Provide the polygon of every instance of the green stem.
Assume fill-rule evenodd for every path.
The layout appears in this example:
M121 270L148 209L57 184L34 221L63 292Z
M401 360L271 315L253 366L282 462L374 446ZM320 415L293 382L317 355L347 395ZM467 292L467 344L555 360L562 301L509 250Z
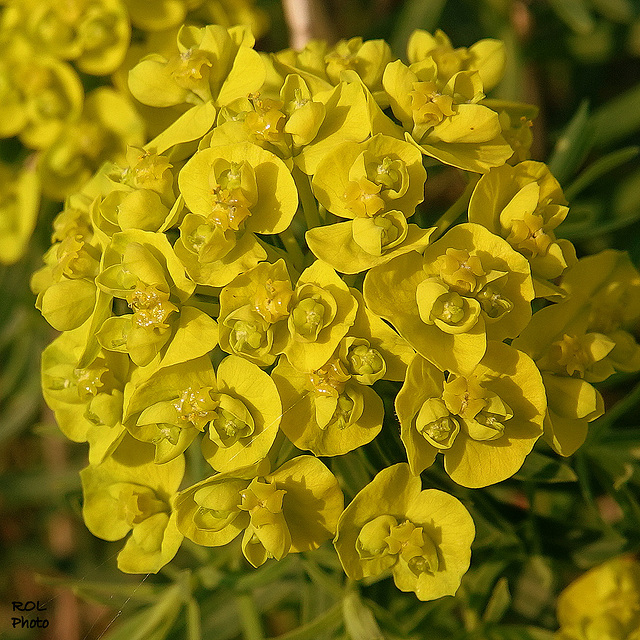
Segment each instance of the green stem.
M294 167L292 174L296 185L303 210L307 229L311 229L320 226L322 224L316 200L311 189L309 177L301 171L298 167Z
M435 223L436 230L431 237L432 242L441 236L458 218L467 208L471 198L474 189L481 176L477 174L472 174L466 187L463 193Z
M244 633L245 640L265 640L261 619L252 597L250 594L241 594L237 596L236 600Z
M342 602L338 602L311 622L290 632L284 634L269 640L315 640L321 633L335 630L343 619Z
M613 405L603 416L592 423L589 430L588 439L588 443L591 444L598 441L598 437L620 418L629 412L640 403L640 382L638 382L629 393Z
M292 442L288 439L284 439L278 453L275 466L278 467L285 463L295 455L296 449Z
M580 489L587 508L591 511L596 520L603 524L603 520L595 502L590 480L589 464L585 452L578 450L575 455L575 470L579 480Z
M290 259L295 269L299 272L303 271L304 259L304 255L297 239L290 228L289 228L279 234L279 236L282 241Z

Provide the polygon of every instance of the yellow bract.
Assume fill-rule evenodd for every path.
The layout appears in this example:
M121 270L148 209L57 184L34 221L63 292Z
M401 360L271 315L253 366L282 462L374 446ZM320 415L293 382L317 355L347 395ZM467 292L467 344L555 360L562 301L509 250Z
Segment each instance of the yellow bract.
M640 567L636 561L629 557L622 556L610 560L590 570L579 577L560 593L557 604L557 616L560 628L556 635L557 640L593 640L600 638L610 640L637 640L640 636Z
M176 515L171 506L172 500L182 480L184 472L184 459L179 457L163 465L156 465L150 457L150 448L129 438L123 441L115 453L100 464L87 467L81 471L84 500L83 515L86 525L94 535L109 541L119 540L132 531L123 548L118 555L118 567L125 573L156 573L173 558L181 544L183 537L176 527Z
M539 371L526 355L504 344L490 341L485 355L473 371L464 375L449 374L446 380L443 372L419 355L410 364L404 384L396 399L396 409L401 426L401 437L406 449L411 470L416 476L433 463L438 452L443 454L445 469L455 482L468 487L482 487L507 479L518 471L537 439L541 436L546 409L545 389Z
M243 531L242 549L245 556L253 566L259 566L269 558L280 559L289 553L313 550L335 533L337 521L343 505L343 497L335 478L322 462L310 456L298 456L271 473L264 464L212 476L182 491L175 501L178 528L188 538L201 545L216 546L227 544Z
M439 81L439 67L431 57L407 66L398 60L387 65L383 78L383 84L395 116L401 121L408 139L414 141L424 153L443 162L469 171L484 172L493 167L502 165L514 153L501 134L502 130L497 113L479 103L484 97L482 81L478 72L460 71L445 82Z
M401 463L384 469L352 500L340 518L334 544L343 567L348 577L354 579L376 576L390 569L397 587L403 591L414 591L420 600L431 600L446 595L454 595L470 563L470 547L475 534L473 522L465 507L455 498L441 491L433 489L422 491L420 478L412 476L407 464Z
M524 255L530 263L537 296L547 297L553 294L553 286L545 281L557 278L568 267L576 262L575 250L568 240L556 239L554 230L566 217L568 209L560 186L543 163L526 161L513 166L505 165L492 169L481 178L474 190L469 206L469 221L481 224L493 232L505 238L514 249Z
M530 319L533 290L528 263L504 241L477 224L468 223L456 226L440 239L427 247L422 255L412 252L397 257L384 265L371 269L365 278L364 295L369 308L391 322L416 350L443 370L470 372L484 355L487 341L517 336Z
M561 285L568 295L562 302L543 308L535 314L529 324L513 344L530 355L543 372L549 400L548 414L545 423L545 438L560 455L570 455L583 443L587 433L589 423L604 413L604 403L598 390L589 383L603 381L616 371L636 371L640 369L640 347L629 330L634 327L640 317L640 276L625 253L608 250L580 260L565 272Z

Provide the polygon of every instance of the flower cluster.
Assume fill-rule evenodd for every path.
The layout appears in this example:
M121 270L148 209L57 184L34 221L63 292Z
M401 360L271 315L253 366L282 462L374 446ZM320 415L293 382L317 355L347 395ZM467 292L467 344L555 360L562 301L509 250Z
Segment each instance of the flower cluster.
M253 0L161 0L151 3L144 0L47 0L5 0L0 13L0 139L16 137L22 145L12 168L0 163L0 263L13 263L23 255L34 226L41 198L61 201L80 190L105 161L125 162L128 146L142 146L152 132L164 129L168 118L134 100L125 84L128 72L142 56L160 50L177 58L176 35L183 23L198 25L214 22L225 25L244 24L260 35L266 28L266 16L253 6ZM178 110L168 120L180 115Z
M89 466L82 472L85 522L93 533L111 541L132 533L119 556L119 567L126 572L155 572L174 557L183 537L203 546L223 546L242 534L242 552L252 566L316 547L331 539L349 579L371 578L391 572L398 588L425 600L455 593L469 564L475 524L460 500L436 488L423 489L420 476L442 453L446 474L461 487L479 488L506 480L517 472L541 435L560 455L569 455L583 442L588 423L603 412L602 397L593 385L615 372L640 370L640 350L633 333L640 316L640 276L625 255L611 250L579 260L571 243L554 235L569 211L560 186L545 164L528 159L532 106L490 100L484 95L501 79L505 64L504 45L493 39L455 50L444 33L414 32L404 64L383 41L310 42L304 50L261 55L248 28L186 25L177 31L173 53L161 49L142 58L127 75L130 93L162 122L150 140L110 136L123 146L67 202L54 223L53 243L32 282L40 311L62 333L44 352L42 380L45 397L67 437L89 444ZM344 506L345 481L331 462L371 443L385 430L396 430L407 455L382 469ZM424 199L427 169L438 163L467 176L468 189L438 221L408 223ZM70 43L64 54L88 70L118 59L117 27L99 53ZM128 109L99 92L92 107L129 132ZM210 473L197 477L198 464L185 475L185 458L206 460ZM128 2L132 20L151 20L141 3ZM21 135L36 135L30 122ZM466 221L452 224L466 210Z

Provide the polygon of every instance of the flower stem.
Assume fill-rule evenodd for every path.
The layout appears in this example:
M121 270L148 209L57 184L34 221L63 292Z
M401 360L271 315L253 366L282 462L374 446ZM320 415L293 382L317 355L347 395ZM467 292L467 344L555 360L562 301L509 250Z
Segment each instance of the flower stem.
M321 226L321 221L317 203L310 186L309 177L301 171L298 167L294 167L292 172L302 206L307 229L311 229L316 227Z
M261 619L251 595L247 593L237 595L236 600L244 633L245 640L265 640Z
M303 270L304 260L304 255L297 239L290 228L289 228L279 234L279 236L283 243L291 261L295 269L300 272Z
M598 442L600 438L608 429L613 424L620 418L640 404L640 381L627 394L606 411L606 413L591 424L587 438L587 444L592 444Z
M439 238L458 218L467 208L471 198L474 189L481 176L477 174L471 174L469 181L463 193L435 223L436 230L431 237L431 243Z

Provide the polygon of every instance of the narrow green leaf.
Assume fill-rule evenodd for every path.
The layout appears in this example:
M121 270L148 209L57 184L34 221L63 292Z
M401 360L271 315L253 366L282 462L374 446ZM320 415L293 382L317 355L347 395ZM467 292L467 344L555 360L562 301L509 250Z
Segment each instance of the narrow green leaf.
M157 602L164 587L141 583L129 584L89 581L72 578L37 575L37 582L45 585L70 588L76 594L84 599L96 601L115 607L113 597L119 597L136 602L147 603Z
M640 171L635 171L624 179L618 186L613 199L612 212L616 219L633 222L640 217Z
M197 600L190 598L187 604L186 620L187 636L187 640L201 640L202 636L200 609Z
M501 625L491 629L491 635L485 637L489 637L493 640L553 640L556 636L554 632L544 629L530 626L512 625Z
M632 21L636 12L634 5L630 0L590 0L596 11L609 20L614 22L627 23Z
M236 599L238 609L244 634L245 640L264 640L264 636L262 622L257 608L252 595L248 594L239 594Z
M590 119L593 130L593 145L597 148L604 147L623 139L640 130L640 83L609 101L594 111Z
M349 498L353 498L359 491L371 481L371 475L365 467L362 460L356 452L350 452L344 455L335 457L331 459L331 470L337 477L343 490Z
M533 555L527 561L515 584L512 606L515 611L530 620L536 620L545 607L549 605L553 598L554 574L548 559L540 555Z
M392 50L395 54L403 58L405 57L407 44L410 36L413 31L418 28L424 29L431 32L436 28L447 0L408 0L402 7L395 30L391 37L390 42Z
M3 506L8 507L18 506L22 508L29 506L44 504L50 504L54 501L60 499L69 492L80 491L81 487L79 469L71 468L62 473L53 475L47 469L39 469L27 472L4 474L0 479L0 493L3 499Z
M381 631L372 612L360 599L356 591L351 591L343 600L343 613L345 625L348 634L352 640L384 640L384 636Z
M202 638L215 638L215 640L229 640L241 635L242 631L236 601L232 593L228 591L222 593L218 590L212 597L208 597L199 604L203 615L202 620Z
M302 564L307 574L315 584L329 594L337 598L341 598L344 591L342 585L338 581L334 579L334 575L329 574L323 571L316 563L313 554L308 554L308 556L302 560Z
M181 585L174 585L167 588L155 605L146 608L142 611L128 618L125 622L109 635L110 640L164 640L171 630L182 608L182 590Z
M630 225L640 219L640 210L629 212L628 217L615 217L609 218L605 217L605 210L608 214L612 208L602 200L580 201L571 208L569 216L558 229L558 237L564 238L574 241L579 241L607 234Z
M571 555L573 560L577 566L584 569L590 568L607 560L614 556L623 552L628 544L628 540L623 536L612 530L595 542L584 546Z
M472 568L465 576L460 588L459 595L467 602L467 608L477 614L486 610L488 606L487 598L489 593L493 593L495 586L504 572L509 563L507 560L487 559L477 567Z
M315 640L321 632L330 632L336 630L342 622L343 615L342 610L342 603L338 602L324 613L311 622L292 631L268 640Z
M589 117L589 105L587 100L583 100L556 143L548 165L553 175L563 184L574 175L592 146L594 122Z
M573 482L577 480L577 476L571 467L567 464L534 451L529 454L520 470L515 474L514 478L520 480L549 483L568 482Z
M584 0L549 0L549 4L561 20L562 20L574 31L579 34L586 34L592 31L595 25L594 19L589 8L588 3Z
M566 198L570 201L579 193L589 186L599 178L636 157L640 151L640 147L633 146L617 150L606 155L600 158L588 166L564 191ZM640 204L640 196L636 190L635 194L636 204ZM640 180L640 174L637 175L639 182Z
M29 427L36 420L41 408L40 397L41 399L40 385L38 379L31 379L24 382L22 387L19 391L12 393L0 407L0 444L8 440Z
M497 582L490 597L486 608L483 614L482 619L486 622L498 622L503 618L507 611L511 602L511 595L509 589L507 577L502 576Z
M234 585L236 590L240 592L249 591L256 588L274 583L292 569L292 566L295 561L291 556L285 556L282 560L268 563L251 572L240 575Z

